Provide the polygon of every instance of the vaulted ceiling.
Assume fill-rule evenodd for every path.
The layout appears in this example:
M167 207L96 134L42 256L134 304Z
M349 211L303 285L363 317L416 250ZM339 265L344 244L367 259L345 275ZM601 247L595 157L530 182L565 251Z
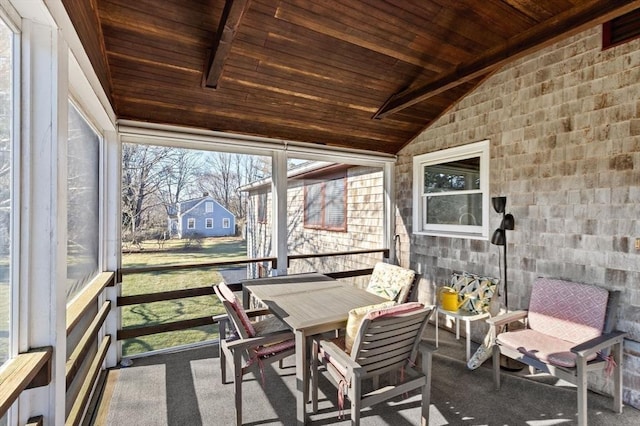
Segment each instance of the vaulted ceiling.
M512 60L640 7L640 0L352 0L62 0L118 118L191 127L394 154L497 69Z

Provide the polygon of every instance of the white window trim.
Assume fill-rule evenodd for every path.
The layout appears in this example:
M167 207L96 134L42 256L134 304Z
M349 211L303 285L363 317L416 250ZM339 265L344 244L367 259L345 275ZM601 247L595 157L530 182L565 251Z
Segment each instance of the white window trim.
M222 227L226 229L230 228L230 219L228 218L223 218L222 221Z
M212 201L206 201L205 204L205 212L208 213L212 213L214 208L213 203Z
M205 218L205 228L208 229L213 229L214 225L213 222L213 218Z
M196 222L195 218L188 218L187 221L187 229L191 230L196 228Z
M418 235L446 236L470 239L480 239L487 240L489 231L489 180L490 140L483 141L434 152L418 155L413 158L413 234ZM424 174L423 170L425 166L443 163L473 157L480 156L480 191L482 195L482 226L475 227L466 225L432 225L427 228L422 222L423 214L425 207L425 198L423 193L424 183Z

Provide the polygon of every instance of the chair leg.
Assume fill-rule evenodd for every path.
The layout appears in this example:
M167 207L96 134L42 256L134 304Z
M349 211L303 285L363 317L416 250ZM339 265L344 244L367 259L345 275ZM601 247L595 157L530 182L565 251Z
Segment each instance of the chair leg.
M219 320L219 355L221 374L221 378L222 384L227 384L226 376L226 372L227 368L226 360L225 351L223 347L226 343L226 333L227 325L228 321L224 320Z
M318 405L318 373L319 375L318 366L318 359L319 345L317 340L313 340L312 346L311 363L311 383L312 405L312 413L317 413Z
M351 395L350 399L351 409L351 422L352 426L360 426L361 395L361 380L359 377L355 377L351 384Z
M430 403L431 381L432 357L432 351L421 351L422 365L422 372L426 377L426 381L422 388L422 396L421 419L421 426L428 426L429 422Z
M242 355L241 351L234 351L233 354L234 380L235 407L236 413L236 423L238 426L242 425L242 359Z
M622 413L623 406L622 393L623 373L623 369L622 344L618 342L612 349L613 352L612 355L616 364L613 374L613 384L614 388L613 393L613 411L618 413Z
M492 360L493 368L493 377L495 391L500 389L500 350L498 345L494 343L493 348Z
M577 386L577 399L578 421L578 426L587 426L587 382L586 359L582 357L578 357L576 360Z

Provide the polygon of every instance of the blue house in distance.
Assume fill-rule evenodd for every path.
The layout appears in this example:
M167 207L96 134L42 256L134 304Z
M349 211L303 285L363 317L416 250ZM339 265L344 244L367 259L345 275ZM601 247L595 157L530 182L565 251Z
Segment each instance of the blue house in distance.
M235 216L228 210L206 193L202 197L178 203L168 217L168 229L171 235L180 238L186 238L190 236L200 236L204 237L221 236L231 236L235 234Z

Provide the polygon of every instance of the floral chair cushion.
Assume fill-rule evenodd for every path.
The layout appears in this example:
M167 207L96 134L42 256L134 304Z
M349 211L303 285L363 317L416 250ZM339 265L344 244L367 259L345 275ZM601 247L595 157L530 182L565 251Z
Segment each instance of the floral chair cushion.
M369 284L367 287L367 291L389 300L393 300L399 303L404 303L408 297L411 286L415 277L415 271L391 264L380 262L375 265Z

